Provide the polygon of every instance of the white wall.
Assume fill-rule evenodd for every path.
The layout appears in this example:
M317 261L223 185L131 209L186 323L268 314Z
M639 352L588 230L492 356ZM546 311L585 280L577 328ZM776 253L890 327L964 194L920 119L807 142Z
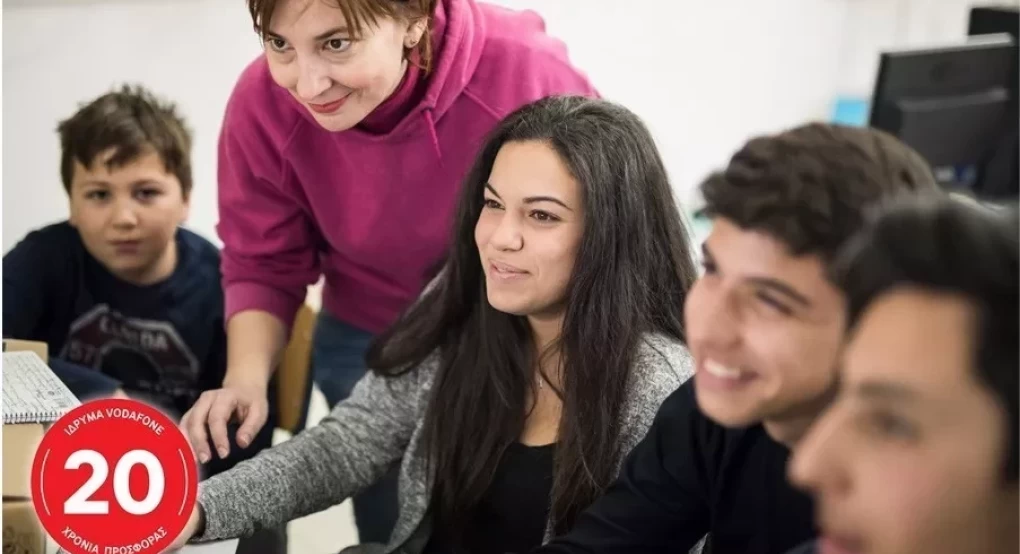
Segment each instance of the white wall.
M661 146L681 201L692 202L697 181L751 135L829 116L836 93L869 89L878 48L912 39L963 35L966 0L584 0L496 0L511 7L532 8L545 16L550 32L566 40L576 63L587 70L603 94L628 106L647 120ZM3 248L5 252L30 229L66 217L66 198L59 181L56 124L84 102L124 81L137 81L176 101L194 129L195 192L189 226L216 242L215 146L222 112L236 76L260 50L242 0L3 0Z
M59 144L55 129L58 121L71 115L83 103L126 81L139 82L177 102L194 130L193 160L195 184L190 227L213 239L216 224L215 151L219 123L230 90L242 67L260 52L260 45L253 32L242 0L128 0L116 1L84 0L56 2L49 0L4 1L3 15L3 182L3 247L5 252L30 229L67 216L67 200L59 178Z
M975 5L1020 5L1020 0L855 0L850 4L843 37L845 46L840 64L842 69L838 87L844 93L866 97L870 96L878 68L879 54L884 49L895 47L932 44L959 39L966 35L970 8Z

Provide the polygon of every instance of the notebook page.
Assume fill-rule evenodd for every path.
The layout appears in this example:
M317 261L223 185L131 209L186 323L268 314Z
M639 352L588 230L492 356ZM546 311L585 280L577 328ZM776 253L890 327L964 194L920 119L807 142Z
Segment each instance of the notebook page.
M74 395L41 359L33 352L27 351L3 352L2 379L2 405L0 405L4 423L51 423L80 403Z

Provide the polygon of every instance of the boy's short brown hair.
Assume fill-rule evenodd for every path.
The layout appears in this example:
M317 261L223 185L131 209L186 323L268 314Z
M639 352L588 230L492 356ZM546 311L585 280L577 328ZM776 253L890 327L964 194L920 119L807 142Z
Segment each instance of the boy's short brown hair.
M180 181L184 198L188 198L192 187L190 152L192 140L190 131L172 103L163 101L142 87L124 85L121 89L103 95L80 108L75 114L58 125L62 153L60 169L64 188L70 193L75 161L90 168L99 155L111 149L115 152L106 162L109 169L125 166L145 153L154 152L160 157L168 173L172 174Z
M709 176L700 186L706 205L702 212L705 216L726 218L744 229L764 232L785 244L793 255L816 254L828 263L836 256L842 244L861 228L873 206L906 194L939 194L940 190L928 164L918 153L891 135L875 129L816 123L810 123L775 135L752 138L733 156L725 169Z

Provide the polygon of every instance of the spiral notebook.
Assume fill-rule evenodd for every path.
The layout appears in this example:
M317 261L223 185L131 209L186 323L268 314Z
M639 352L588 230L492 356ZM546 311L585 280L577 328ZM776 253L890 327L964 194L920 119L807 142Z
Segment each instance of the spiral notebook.
M31 423L52 423L81 403L35 352L27 351L3 352L2 375L2 402L0 410L4 424Z

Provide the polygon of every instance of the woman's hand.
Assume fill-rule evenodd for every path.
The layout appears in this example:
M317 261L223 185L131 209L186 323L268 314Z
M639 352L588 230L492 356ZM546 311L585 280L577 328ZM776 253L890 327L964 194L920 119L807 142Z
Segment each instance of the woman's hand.
M213 458L208 444L210 436L220 458L224 458L230 454L230 443L227 426L233 415L240 423L236 438L237 444L246 449L267 421L269 410L266 385L255 382L246 383L225 383L223 388L203 392L191 409L181 418L180 426L187 436L198 459L203 465Z
M257 310L247 310L234 315L227 324L227 370L220 389L205 391L181 419L180 426L188 437L200 462L204 464L212 460L210 438L220 458L224 458L231 453L227 427L232 418L241 423L236 434L236 444L243 448L248 448L268 419L269 411L267 392L273 371L279 362L279 357L286 343L287 331L282 321L270 313Z

